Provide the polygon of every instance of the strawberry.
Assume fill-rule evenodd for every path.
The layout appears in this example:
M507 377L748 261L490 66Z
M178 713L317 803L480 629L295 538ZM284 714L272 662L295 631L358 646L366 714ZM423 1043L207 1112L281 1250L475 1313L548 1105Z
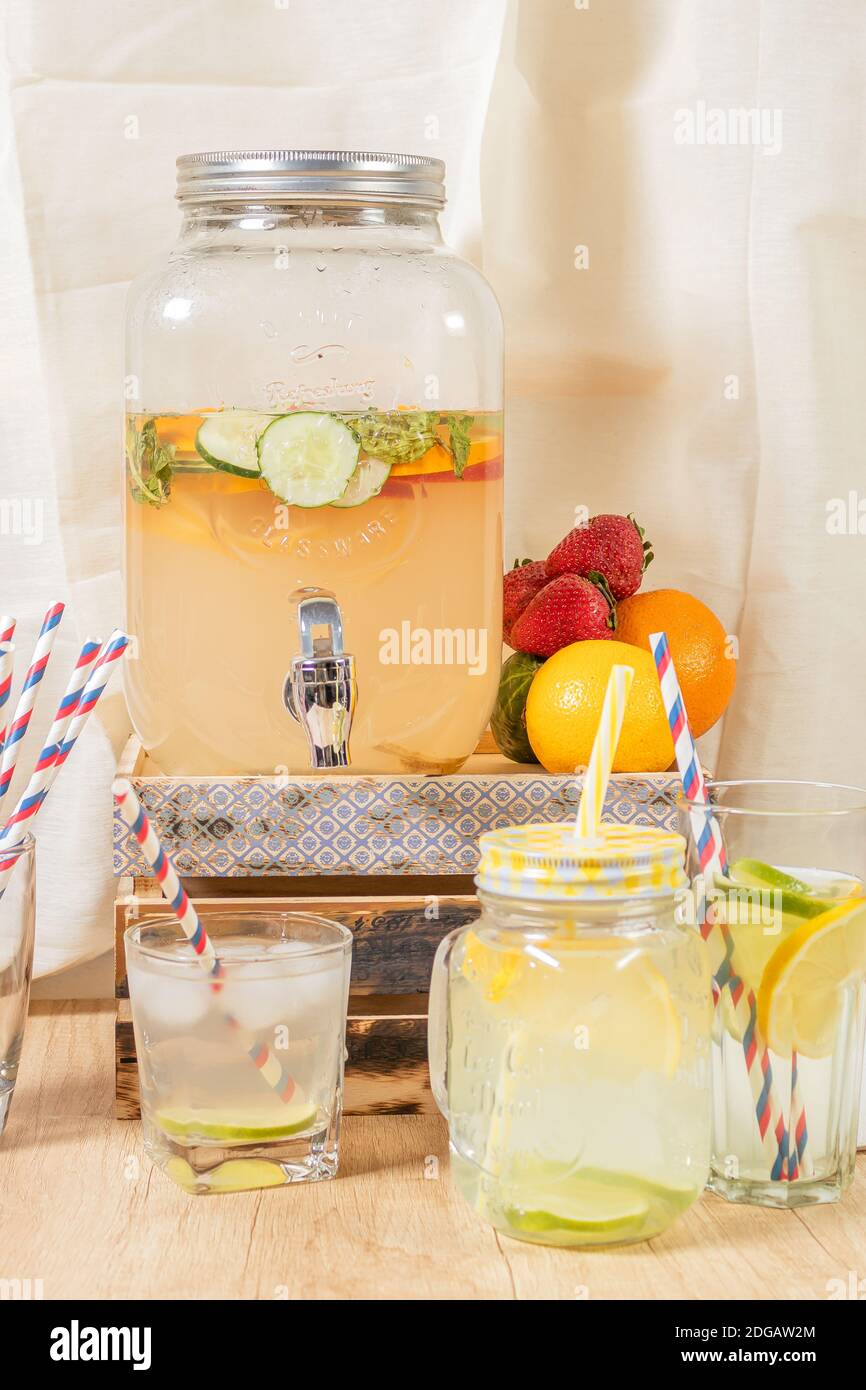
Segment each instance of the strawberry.
M512 569L504 575L503 586L503 637L505 642L511 645L511 631L514 623L529 603L548 581L544 561L517 560Z
M644 532L632 516L602 514L574 529L555 547L545 562L546 572L551 579L564 574L573 574L595 580L599 574L604 577L615 600L619 601L635 593L640 586L644 571L653 558L651 546L644 539Z
M519 651L547 658L563 647L583 639L610 639L615 625L615 610L611 600L602 588L582 577L566 574L553 579L535 596L513 624L510 643Z

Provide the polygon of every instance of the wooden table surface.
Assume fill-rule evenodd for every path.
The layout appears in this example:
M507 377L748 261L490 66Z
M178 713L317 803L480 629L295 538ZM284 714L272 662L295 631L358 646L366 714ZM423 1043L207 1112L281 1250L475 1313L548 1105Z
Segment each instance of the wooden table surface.
M42 1279L45 1298L435 1299L716 1298L824 1299L833 1280L848 1281L866 1268L866 1154L860 1156L856 1181L842 1205L809 1208L796 1213L733 1207L710 1195L703 1198L668 1233L646 1244L607 1252L557 1251L500 1238L470 1211L450 1185L445 1124L437 1117L350 1118L344 1123L342 1176L332 1182L245 1194L190 1199L153 1168L143 1154L139 1124L113 1119L111 1003L37 1003L28 1025L23 1066L0 1156L0 1278Z

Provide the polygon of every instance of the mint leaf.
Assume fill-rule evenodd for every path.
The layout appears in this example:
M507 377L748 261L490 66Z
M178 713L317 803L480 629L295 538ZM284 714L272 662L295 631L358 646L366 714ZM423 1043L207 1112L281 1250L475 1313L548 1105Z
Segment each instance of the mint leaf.
M438 442L436 427L438 420L438 412L407 411L381 412L371 408L365 414L343 418L357 438L364 452L369 456L378 458L391 465L416 461Z
M132 481L131 494L136 502L160 507L169 500L171 479L175 458L175 445L162 443L159 439L155 421L152 417L145 422L140 431L130 422L127 429L126 455Z
M471 445L470 431L474 422L474 415L457 415L453 414L446 417L446 421L449 431L449 439L448 450L452 457L454 472L456 477L462 478L469 456Z

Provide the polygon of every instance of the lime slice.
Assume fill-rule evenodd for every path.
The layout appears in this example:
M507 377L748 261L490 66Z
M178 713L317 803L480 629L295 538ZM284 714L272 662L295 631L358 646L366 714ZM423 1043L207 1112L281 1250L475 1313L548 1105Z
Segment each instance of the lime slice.
M357 466L360 449L357 437L342 421L329 414L300 411L275 419L258 439L257 450L262 476L275 495L287 504L310 508L330 504L342 497Z
M825 896L817 896L815 884L809 884L773 866L755 860L741 859L731 866L729 878L716 878L716 887L755 889L779 894L778 903L783 915L795 918L816 917L833 906L833 899ZM775 899L769 899L768 906L775 907Z
M809 884L775 867L758 860L742 857L730 866L730 875L733 880L746 886L785 889L802 894L809 894L814 891Z
M214 468L243 477L258 477L260 472L256 446L258 438L273 421L272 416L250 411L228 410L208 416L198 430L195 440L195 447L200 456Z
M860 899L853 906L850 900L839 903L820 916L804 922L777 947L764 969L757 998L758 1024L771 1049L781 1055L789 1055L794 1048L809 1058L828 1057L834 1050L844 989L866 975L866 904Z
M263 1141L288 1137L309 1127L316 1118L317 1108L306 1102L286 1104L278 1111L274 1108L263 1110L236 1110L168 1108L156 1113L155 1120L164 1133L190 1139L199 1139Z
M521 1199L520 1205L508 1208L503 1213L513 1230L531 1233L553 1232L558 1231L624 1238L639 1231L649 1213L649 1201L638 1192L618 1189L606 1184L575 1180L567 1192L529 1194Z
M391 464L370 456L360 461L351 477L344 493L330 505L340 508L352 508L363 504L380 493L391 472Z

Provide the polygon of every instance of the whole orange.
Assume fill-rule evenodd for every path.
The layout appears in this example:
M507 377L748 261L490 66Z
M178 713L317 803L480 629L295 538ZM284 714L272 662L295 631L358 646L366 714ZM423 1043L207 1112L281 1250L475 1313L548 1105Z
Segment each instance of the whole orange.
M616 639L648 650L650 633L666 632L693 735L698 738L710 729L723 714L731 698L736 680L736 661L728 650L728 637L719 619L706 605L690 593L671 588L635 594L618 604Z

